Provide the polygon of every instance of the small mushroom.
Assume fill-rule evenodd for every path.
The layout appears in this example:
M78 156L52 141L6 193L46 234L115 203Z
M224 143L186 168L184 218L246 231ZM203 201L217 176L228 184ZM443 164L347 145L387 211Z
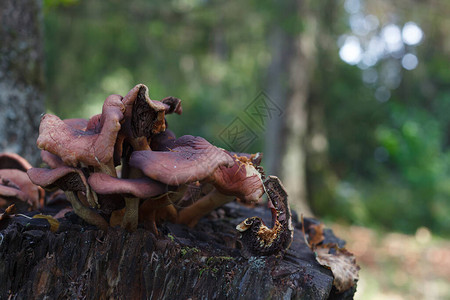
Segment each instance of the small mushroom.
M26 173L22 171L14 169L0 169L0 207L5 208L11 204L15 204L18 211L23 212L36 209L41 206L40 199L40 193L39 188L30 181Z
M111 195L112 194L120 194L125 198L126 208L124 217L121 226L130 231L136 231L138 224L139 199L147 199L167 192L167 186L161 183L146 177L131 179L121 179L109 176L109 175L101 173L92 173L88 180L89 184L93 190L99 194Z
M101 132L89 131L83 131L70 126L56 116L49 114L44 115L41 121L37 144L40 149L46 150L61 158L66 165L76 167L82 164L95 167L110 175L116 176L113 160L114 145L116 141L117 135L121 127L119 122L123 119L124 106L121 100L121 96L115 95L110 95L105 101L100 122L101 128Z
M35 185L31 182L25 172L32 167L30 163L25 159L19 155L14 153L0 153L0 167L1 176L4 180L8 179L10 181L14 182L14 184L18 185L19 189L23 191L29 195L30 206L34 209L38 208L44 205L44 199L45 193L43 189ZM2 169L4 170L11 169L11 171L1 171Z
M4 188L13 188L14 190L18 189L22 192L17 194L18 199L26 203L31 210L39 208L41 205L40 197L41 199L41 192L40 188L31 182L27 175L27 173L17 169L0 169L0 177L2 184ZM17 208L21 211L22 209L19 204Z
M96 194L92 192L87 182L84 173L79 169L65 166L54 169L32 168L27 171L28 175L32 182L46 189L50 189L59 188L65 192L67 198L72 205L75 213L88 223L96 226L101 229L106 231L108 227L108 223L94 210L87 207L88 203L97 202L96 200L93 200L86 202L82 195L83 192L86 198L96 197Z
M288 196L280 180L274 176L270 176L264 183L265 188L268 198L268 205L271 209L272 213L273 224L272 228L268 228L264 223L261 218L257 217L248 218L235 227L241 234L241 239L244 246L244 254L248 253L255 256L267 256L286 251L290 246L293 239L294 229L292 225L291 216L288 200Z
M0 153L0 169L17 169L25 172L32 167L30 163L25 159L19 155L14 153L10 153L4 152L5 153Z

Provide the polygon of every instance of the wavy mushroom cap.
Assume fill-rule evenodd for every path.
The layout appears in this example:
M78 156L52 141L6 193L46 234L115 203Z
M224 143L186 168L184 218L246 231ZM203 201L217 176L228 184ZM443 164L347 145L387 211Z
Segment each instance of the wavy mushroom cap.
M238 156L233 158L229 152L222 150L228 156L233 159L233 165L229 168L221 166L213 173L209 180L223 194L235 196L245 201L254 202L258 201L264 193L264 189L263 182L261 178L261 175L255 167L245 159L240 159Z
M149 178L125 179L116 178L103 173L92 173L88 180L89 184L93 190L99 194L111 195L112 194L118 194L126 196L131 196L144 199L167 193L167 185L160 183Z
M41 121L37 143L38 147L60 157L65 164L76 167L81 162L91 166L99 166L112 160L117 135L120 129L120 122L123 117L124 106L121 101L121 96L115 95L111 95L105 100L101 120L101 131L98 133L80 130L68 125L55 115L48 114L44 115Z
M132 88L123 99L122 101L125 107L124 120L122 132L129 138L135 138L144 136L148 138L155 134L164 131L166 128L164 117L167 106L159 101L155 101L150 99L147 86L143 84L139 84Z
M130 166L140 169L146 176L169 185L177 186L183 184L206 179L220 166L224 167L233 165L233 158L222 150L214 146L203 138L186 135L175 140L173 147L167 151L136 151L131 155L130 162Z
M24 158L17 154L4 152L5 153L0 153L0 169L17 169L25 172L32 167L30 163Z
M177 98L173 97L170 96L163 99L161 101L165 106L166 104L165 114L170 114L175 113L181 116L182 112L181 100Z

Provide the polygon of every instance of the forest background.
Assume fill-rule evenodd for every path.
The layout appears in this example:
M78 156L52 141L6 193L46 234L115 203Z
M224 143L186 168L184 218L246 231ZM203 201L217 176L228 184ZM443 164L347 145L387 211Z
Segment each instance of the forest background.
M88 117L99 112L104 99L109 94L124 94L139 82L149 85L151 99L158 100L170 95L183 99L183 115L169 119L169 128L179 136L186 134L200 135L219 147L242 152L264 152L263 164L267 174L279 175L287 187L293 207L299 213L317 216L349 242L349 247L357 256L362 268L357 297L364 299L422 299L439 299L450 297L450 213L450 18L450 2L442 1L387 0L261 1L184 0L156 1L44 0L42 11L43 65L43 90L47 111L63 118Z

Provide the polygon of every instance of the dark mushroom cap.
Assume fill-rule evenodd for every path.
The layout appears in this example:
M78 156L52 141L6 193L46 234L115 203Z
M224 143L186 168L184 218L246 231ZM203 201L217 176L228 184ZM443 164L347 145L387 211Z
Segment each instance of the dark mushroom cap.
M24 158L17 154L4 152L5 153L0 153L0 169L17 169L25 172L32 167L30 163Z
M131 196L144 199L167 193L167 185L160 183L149 178L125 179L116 178L103 173L92 173L89 178L88 181L92 189L99 194L120 194L126 196Z
M166 105L165 114L170 114L175 113L180 115L182 112L181 100L177 98L173 97L169 96L171 97L167 97L161 100L162 103Z
M130 165L141 170L146 176L169 185L179 185L187 183L206 179L220 166L231 166L234 162L233 158L222 150L212 145L203 138L186 135L175 140L173 147L167 151L135 151L131 156L130 161Z
M147 85L139 84L132 88L123 99L123 103L125 107L124 120L122 127L121 133L129 138L145 137L148 138L155 134L164 131L166 128L164 117L167 106L159 101L154 101L149 98Z
M174 144L176 140L176 136L175 135L171 130L167 129L165 131L157 134L152 137L150 145L151 150L156 151L170 151L170 149L174 148Z
M68 125L56 116L49 114L44 115L41 121L37 143L39 148L50 152L61 158L66 165L77 167L80 162L92 166L99 166L107 163L112 160L117 134L120 129L120 122L123 116L124 107L121 101L121 96L115 95L111 95L105 100L101 120L101 132L97 133L89 131L85 131L79 130Z
M238 157L245 157L255 165L258 166L260 165L263 157L263 153L262 152L258 152L253 154L248 153L236 152L230 152L230 155L234 157L235 155Z
M264 188L261 175L251 163L243 162L235 157L233 160L233 166L229 168L221 166L213 173L209 180L218 190L224 194L236 196L242 200L252 202L258 201L264 193ZM229 152L223 150L223 152L231 158L233 158Z

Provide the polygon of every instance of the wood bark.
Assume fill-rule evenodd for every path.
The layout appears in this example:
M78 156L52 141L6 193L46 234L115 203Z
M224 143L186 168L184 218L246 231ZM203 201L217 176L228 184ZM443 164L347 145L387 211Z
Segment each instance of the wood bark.
M44 111L43 86L43 64L41 22L41 1L37 0L1 0L0 5L0 123L0 152L16 152L35 164L39 161L39 152L35 145L37 139L40 116Z
M354 293L353 289L338 295L332 287L333 277L330 271L316 262L314 255L303 241L300 225L296 223L294 242L283 258L274 256L243 258L239 250L238 235L234 227L246 217L256 215L270 220L270 212L265 208L248 209L235 203L230 203L215 212L216 217L204 218L193 230L181 225L165 224L160 227L161 235L158 239L148 231L139 229L132 234L117 228L111 229L106 233L80 223L76 216L69 213L62 221L59 229L55 234L48 230L43 219L29 219L17 217L9 221L9 226L0 232L0 299L6 299L132 299L325 299L329 298L350 299ZM343 243L330 233L326 236L334 242Z

